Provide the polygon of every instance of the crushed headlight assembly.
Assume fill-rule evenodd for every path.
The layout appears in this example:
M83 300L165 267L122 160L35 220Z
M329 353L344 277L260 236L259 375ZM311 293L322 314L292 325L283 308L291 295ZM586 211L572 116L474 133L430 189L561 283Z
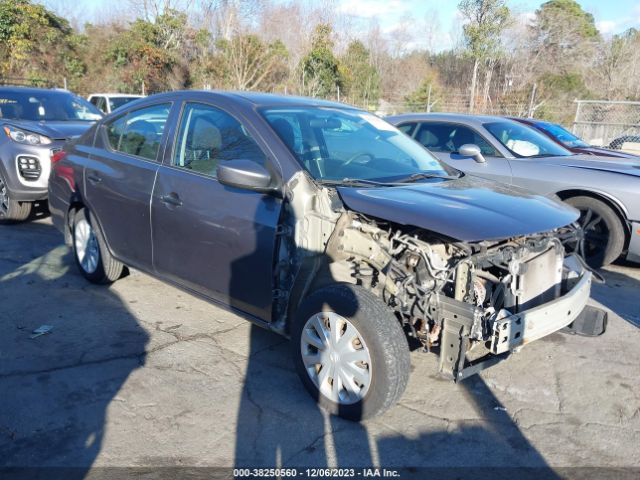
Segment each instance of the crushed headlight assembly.
M46 145L51 143L51 139L47 137L42 135L17 128L13 126L5 125L3 129L6 135L14 141L18 143L29 145Z

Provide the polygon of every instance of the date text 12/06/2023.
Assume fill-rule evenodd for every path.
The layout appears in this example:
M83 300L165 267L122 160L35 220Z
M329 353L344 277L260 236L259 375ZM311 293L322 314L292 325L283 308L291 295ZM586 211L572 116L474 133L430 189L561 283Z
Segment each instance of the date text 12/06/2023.
M357 478L397 478L401 476L399 470L380 468L307 468L303 469L289 468L238 468L233 470L233 475L235 479L253 478L258 478L262 477L269 478L275 477L280 478Z

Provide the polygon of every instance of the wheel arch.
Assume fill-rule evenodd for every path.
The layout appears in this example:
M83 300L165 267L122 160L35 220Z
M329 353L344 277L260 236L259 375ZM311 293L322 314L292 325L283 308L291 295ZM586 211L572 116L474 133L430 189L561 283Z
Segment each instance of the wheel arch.
M80 198L75 195L71 200L65 216L64 229L64 237L66 245L71 246L73 241L73 235L72 237L73 227L73 222L75 215L75 213L81 209L86 207Z
M631 232L628 216L626 210L619 200L608 194L601 192L596 192L591 190L577 189L567 189L555 193L562 201L566 201L567 199L579 196L586 196L601 201L611 208L620 220L625 232L625 249L628 244Z
M317 290L333 284L357 284L356 279L349 275L351 264L348 260L339 260L332 263L324 254L314 258L308 258L303 261L298 274L295 279L291 289L286 310L285 327L287 334L290 330L291 324L296 311L305 298Z
M71 200L66 216L64 238L65 236L65 242L68 242L67 245L72 246L73 238L73 222L76 212L83 208L90 210L89 206L84 201L81 196L76 194ZM94 215L92 215L92 220L95 220L96 225L93 227L99 229L105 244L110 254L116 258L113 254L111 247L98 218Z

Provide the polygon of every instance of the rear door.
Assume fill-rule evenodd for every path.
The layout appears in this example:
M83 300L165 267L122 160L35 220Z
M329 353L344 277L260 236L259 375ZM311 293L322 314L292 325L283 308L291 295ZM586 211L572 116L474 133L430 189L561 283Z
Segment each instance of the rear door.
M413 138L424 146L441 160L455 168L477 176L506 183L511 183L511 168L508 160L501 156L499 152L481 135L469 126L448 122L423 122L417 124L413 132L405 126L412 134ZM474 144L478 146L486 160L486 163L478 163L472 158L462 156L457 152L463 144Z
M85 193L86 201L101 227L112 253L126 264L146 270L152 269L150 214L150 201L162 148L165 141L165 127L171 108L171 102L164 102L124 113L113 120L100 127L96 137L95 149L85 168Z
M165 162L159 169L152 201L152 227L155 270L163 277L202 294L267 321L271 320L271 309L273 293L273 261L277 226L282 202L274 196L221 185L216 178L216 168L219 163L235 159L247 159L263 164L267 162L264 146L250 125L216 104L188 102L183 106L172 151L166 153Z

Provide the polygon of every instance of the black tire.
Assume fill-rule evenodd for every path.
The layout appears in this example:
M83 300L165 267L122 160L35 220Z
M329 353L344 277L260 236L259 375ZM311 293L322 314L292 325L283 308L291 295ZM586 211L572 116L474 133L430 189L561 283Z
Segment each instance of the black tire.
M25 201L21 202L15 200L10 197L10 194L5 179L0 172L0 220L5 221L24 221L30 216L32 208L32 202Z
M77 266L84 277L91 282L97 284L109 284L122 277L125 270L124 265L112 257L107 247L100 229L92 220L92 216L85 207L75 212L73 223L72 236L72 241L74 253L74 258ZM98 256L95 269L88 269L84 267L79 257L77 237L77 228L81 221L87 222L91 229L97 243L97 252Z
M379 299L371 293L358 286L347 284L333 284L316 291L304 299L295 316L291 331L292 347L296 369L303 383L317 403L332 414L351 420L357 421L377 415L388 409L400 399L407 385L410 372L410 360L408 343L403 329L391 310ZM304 327L308 320L320 312L334 312L350 322L366 345L371 359L371 380L367 391L363 398L354 403L346 404L333 401L322 393L308 374L303 360L301 343Z
M582 254L587 264L594 268L599 268L607 265L619 258L624 248L625 240L625 231L621 220L612 208L602 201L588 196L577 196L565 200L568 204L580 210L581 215L578 221L583 228L585 237L583 247L577 246L578 253Z

